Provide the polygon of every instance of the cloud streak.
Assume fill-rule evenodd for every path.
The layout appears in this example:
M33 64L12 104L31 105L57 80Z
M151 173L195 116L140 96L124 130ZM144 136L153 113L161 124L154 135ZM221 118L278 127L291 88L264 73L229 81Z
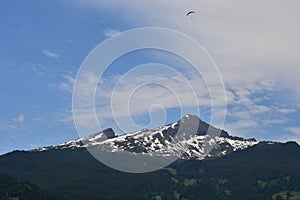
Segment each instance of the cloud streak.
M5 122L0 122L0 126L1 128L14 129L18 128L21 124L23 124L25 120L25 116L23 114L19 114L17 117Z
M111 37L115 35L120 33L120 31L115 29L107 29L103 30L103 32L104 36L109 37Z
M293 134L296 135L300 136L300 127L286 127L284 130L288 131Z
M56 59L60 57L60 55L53 52L49 50L45 49L41 52L44 54L44 55L50 58L52 58Z

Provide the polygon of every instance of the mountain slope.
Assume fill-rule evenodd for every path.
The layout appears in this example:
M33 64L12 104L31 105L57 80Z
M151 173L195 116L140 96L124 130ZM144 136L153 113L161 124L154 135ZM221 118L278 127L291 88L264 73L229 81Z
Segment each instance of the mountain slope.
M184 198L192 200L211 199L272 199L272 195L279 199L283 199L280 195L289 195L295 199L300 199L296 196L300 191L300 147L294 143L261 143L240 151L237 151L219 158L203 160L179 160L166 168L151 173L137 174L122 173L105 166L92 157L87 150L83 148L69 149L53 149L41 152L29 152L19 151L0 156L0 173L6 173L20 180L27 181L38 185L52 195L56 200L107 199L155 199L160 197L163 199L177 199L174 197L180 195L180 199Z

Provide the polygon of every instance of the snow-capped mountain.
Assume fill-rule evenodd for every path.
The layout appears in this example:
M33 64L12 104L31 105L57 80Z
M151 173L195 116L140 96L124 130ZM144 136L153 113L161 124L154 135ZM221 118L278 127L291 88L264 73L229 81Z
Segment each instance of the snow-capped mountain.
M59 145L41 148L34 150L35 151L44 151L50 149L81 148L97 148L102 151L117 152L131 152L135 154L142 154L166 156L176 156L185 159L203 159L223 156L235 151L244 149L259 143L254 139L245 139L238 137L230 136L226 131L218 129L208 124L201 120L196 116L190 115L186 115L180 120L174 123L150 130L143 130L132 133L119 136L115 135L114 131L110 128L98 133L82 138L64 143Z

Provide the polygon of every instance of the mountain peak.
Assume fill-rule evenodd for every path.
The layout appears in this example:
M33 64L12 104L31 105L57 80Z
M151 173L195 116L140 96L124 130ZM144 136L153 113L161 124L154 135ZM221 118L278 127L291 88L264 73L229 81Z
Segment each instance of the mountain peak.
M183 131L185 131L190 133L191 134L200 135L198 136L205 135L209 135L214 137L218 136L225 137L231 137L227 132L221 129L216 128L213 126L201 120L198 116L189 114L187 114L178 121L180 126L183 126L183 129L188 129ZM195 130L191 131L191 126L193 130L194 129ZM196 133L191 133L194 132Z
M112 139L112 138L116 137L116 135L112 128L106 128L108 129L104 129L103 131L90 135L84 138L91 139L89 138L94 138L98 136L98 140L100 138L104 140L108 139Z
M248 140L243 138L230 136L226 131L216 128L201 120L198 116L187 114L178 121L174 123L150 130L143 130L128 134L117 136L111 127L102 131L80 139L67 142L59 145L37 149L37 151L44 151L50 149L62 149L69 148L73 149L78 148L95 148L102 151L104 150L110 152L121 152L128 151L136 154L138 153L147 154L152 156L156 155L165 156L174 156L189 159L193 158L198 159L204 159L208 156L209 158L223 156L233 151L245 149L258 143L254 140ZM210 152L207 152L209 145L212 148Z
M183 118L182 116L182 119L188 119L195 118L200 119L198 116L190 114L186 114Z

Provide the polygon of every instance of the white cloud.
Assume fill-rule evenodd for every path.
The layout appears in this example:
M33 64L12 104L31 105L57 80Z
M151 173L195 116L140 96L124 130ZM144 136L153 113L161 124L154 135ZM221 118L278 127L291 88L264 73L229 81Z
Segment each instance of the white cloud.
M156 0L152 1L142 0L133 0L129 2L118 0L76 0L81 3L93 6L97 6L104 11L109 10L116 10L125 18L121 19L137 27L148 26L166 27L181 31L194 38L208 50L219 67L226 87L228 110L229 117L235 119L227 124L228 129L238 135L249 133L249 129L263 131L263 128L276 124L282 124L289 121L286 115L297 112L293 110L294 103L299 105L300 93L298 89L298 79L300 58L297 54L300 50L300 42L298 33L300 29L298 25L300 2L296 0L275 2L270 0L254 1L249 0L233 1L206 1ZM139 114L145 111L145 107L158 100L168 109L178 105L175 98L170 98L164 89L159 87L149 86L141 89L139 95L133 96L137 99L133 103L133 114ZM131 77L123 86L114 91L120 97L116 104L119 111L117 115L121 117L128 113L119 105L124 105L124 100L131 88L151 78L143 76L144 77ZM109 107L112 87L98 88L97 94L99 115L108 119L112 117ZM176 95L190 95L180 87L180 82L176 82L176 76L170 77L157 76L155 81L160 81L175 88ZM191 84L201 92L197 94L197 99L202 106L209 106L210 100L205 91L200 89L203 85L192 79ZM89 81L82 87L86 94L92 93ZM191 9L197 11L192 20L184 15ZM284 106L275 101L284 96L289 100ZM115 30L106 29L103 33L108 37L116 33ZM194 105L186 99L183 99L183 105L188 106ZM87 123L90 117L87 113L83 113ZM216 74L209 74L208 79L214 79ZM263 103L270 100L267 106ZM193 52L197 56L198 52ZM145 99L142 97L150 97Z
M281 125L289 122L291 120L286 116L293 112L297 112L292 109L285 108L285 105L278 106L276 101L266 104L264 103L272 98L272 94L278 87L276 83L271 81L264 81L262 82L257 82L256 84L244 85L237 87L232 86L228 92L232 96L233 100L229 105L227 112L227 117L230 119L226 121L225 129L229 131L231 134L243 136L253 137L254 134L261 134L265 133L265 129L272 127L275 125Z
M278 113L279 112L283 114L288 114L297 112L297 110L295 109L290 109L280 108L282 109L278 109Z
M300 52L300 42L298 34L300 27L298 25L300 2L296 0L288 1L275 1L268 0L256 1L246 0L238 1L230 0L225 2L219 1L206 1L156 0L152 1L142 0L135 0L128 2L117 0L102 1L92 0L78 0L78 2L88 5L97 6L101 9L110 10L116 10L125 18L122 18L139 27L144 26L155 26L171 28L181 31L191 36L206 47L220 67L224 80L228 84L237 85L241 83L246 84L264 80L274 80L278 81L281 88L286 87L299 94L300 92L295 90L295 86L298 80L300 58L297 52ZM192 20L184 15L190 10L197 11Z
M253 131L262 126L255 120L250 120L252 119L246 120L242 119L235 122L227 123L225 125L225 130L230 131L231 136L232 135L236 135L238 136L249 137L252 133L253 135Z
M44 55L50 58L58 58L61 56L49 50L45 49L42 51Z
M291 133L295 134L296 135L300 135L300 127L287 127L285 128L284 129L284 130L289 131Z
M66 73L68 74L64 74L63 77L64 80L63 81L59 83L58 88L62 90L67 91L71 93L72 93L73 89L73 87L75 79L73 75L71 74L73 73Z
M28 66L35 74L39 76L46 77L49 72L49 70L44 65L38 64L29 64Z
M124 119L129 116L134 117L141 116L150 111L152 105L159 104L163 109L182 108L189 108L192 114L196 111L198 104L202 110L208 110L211 106L211 97L203 81L194 77L188 77L188 85L187 80L178 75L170 73L156 72L158 74L131 75L123 77L119 75L103 77L98 84L98 77L92 73L86 74L79 87L80 93L81 101L85 101L87 97L95 94L96 110L98 118L102 124L111 123L114 119L121 122L124 126L129 124ZM249 133L258 132L263 132L264 128L272 126L276 124L282 124L289 121L284 115L291 113L292 109L270 105L266 106L262 104L268 96L268 93L273 91L277 88L277 84L272 81L264 81L249 85L231 86L226 92L227 96L228 116L231 120L226 122L225 129L235 135L246 136L250 136ZM77 126L86 127L92 127L94 118L93 105L84 104L84 109L80 108L80 114L77 110L73 110L77 115ZM72 75L65 74L65 82L60 83L60 89L72 92L73 85L75 81ZM70 111L67 116L60 119L64 122L68 122L73 121ZM216 107L221 106L222 102L217 98L215 102ZM190 85L195 92L196 99L193 102L193 92L189 89ZM221 91L216 90L213 92L222 94Z
M103 29L103 34L107 37L111 37L115 35L116 34L120 33L120 31L119 30L111 29L105 29L104 31Z
M222 48L230 48L232 52L247 56L251 55L260 58L269 59L268 56L275 57L274 53L278 52L282 53L286 50L291 51L291 49L280 49L281 45L291 45L292 49L299 47L293 45L293 39L297 38L296 31L300 28L295 26L300 15L298 11L300 3L295 0L289 2L279 1L275 2L270 0L256 1L245 0L239 1L230 0L225 2L214 2L201 0L197 1L165 0L155 0L150 2L146 0L134 0L129 2L125 2L120 0L99 1L95 0L78 0L82 3L94 6L99 6L99 9L104 9L113 8L122 14L125 20L141 25L161 25L176 28L192 34L205 36L202 41L210 38L210 40L216 39L215 44L219 41ZM184 15L191 9L196 11L194 17L194 21ZM297 52L293 52L291 56L295 56ZM268 54L262 54L268 52Z
M291 134L287 135L281 134L283 135L280 135L278 139L281 141L294 141L298 142L299 145L300 143L300 127L295 126L292 126L284 128L284 130L290 132Z
M86 75L79 88L82 100L83 102L88 97L95 94L96 108L97 115L102 123L109 122L113 119L120 121L129 116L135 117L148 113L152 105L159 104L164 109L180 108L189 110L192 113L196 111L198 104L202 110L208 110L211 106L211 97L204 83L201 79L193 78L188 79L188 82L179 75L169 73L167 74L157 72L156 76L147 74L136 76L131 75L122 77L118 75L106 77L102 78L99 84L97 75L91 73ZM281 114L291 110L283 108L261 105L269 91L273 91L278 85L270 81L262 81L253 85L243 86L225 91L227 95L228 116L233 120L226 123L226 129L236 135L241 135L245 136L249 130L256 130L276 124L281 124L289 121ZM94 118L93 105L86 105L85 109L81 109L80 114L75 110L78 115L78 126L88 127L92 125L92 119ZM62 89L73 87L74 79L73 77L66 76L66 83L60 85ZM215 107L221 106L222 102L218 97L215 101ZM65 123L74 119L69 115L62 119ZM191 87L195 92L196 99L194 99L193 92L189 87ZM223 94L216 90L213 92ZM71 92L73 90L68 89L66 89ZM259 96L260 92L262 97Z
M25 116L23 114L19 114L16 118L11 119L8 121L0 122L0 128L15 129L19 127L20 127L21 124L24 123L25 119Z
M179 108L183 108L196 111L196 109L189 109L198 105L197 100L201 106L210 106L210 97L201 80L190 80L190 83L194 90L197 90L197 95L195 97L189 84L182 77L168 74L147 75L137 76L117 76L102 78L100 84L98 84L98 77L94 74L91 73L86 75L78 89L80 92L80 101L84 102L87 98L95 93L96 109L98 117L105 121L113 119L120 120L129 116L136 116L147 113L151 108L153 104L160 104L164 109ZM78 119L79 126L89 126L94 115L93 110L91 110L92 105L82 104L87 106L83 109L81 107ZM65 122L72 119L69 117L65 117ZM127 107L131 113L128 113ZM96 94L95 91L96 86L97 87ZM119 81L119 84L115 84ZM113 115L112 108L114 112Z

